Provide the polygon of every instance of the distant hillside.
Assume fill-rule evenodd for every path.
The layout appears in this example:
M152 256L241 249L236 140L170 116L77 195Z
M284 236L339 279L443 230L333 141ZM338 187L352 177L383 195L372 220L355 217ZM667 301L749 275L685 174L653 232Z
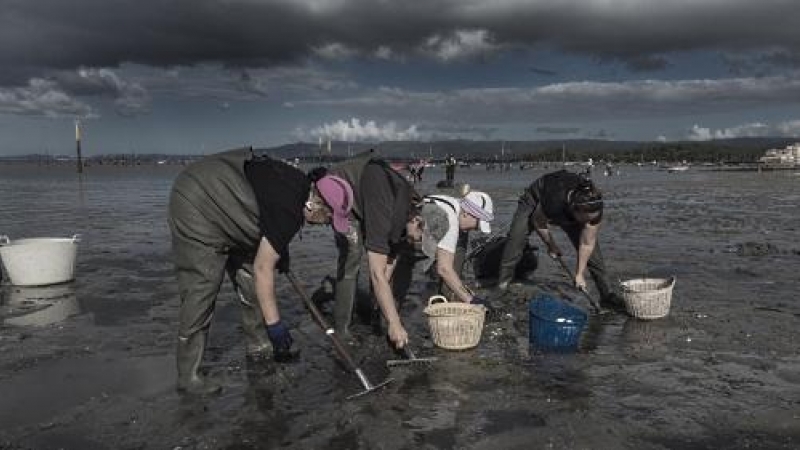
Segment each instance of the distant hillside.
M301 142L269 148L259 149L276 158L286 159L319 160L335 161L374 148L387 159L398 160L426 159L441 160L450 153L460 160L473 161L492 161L502 159L506 161L540 161L583 160L590 158L616 162L663 161L714 162L740 163L755 162L769 148L782 148L800 139L790 138L736 138L701 142L695 141L661 142L593 140L499 141L452 140L431 142L401 141L365 143L332 142L330 154L326 146ZM131 165L150 164L183 164L202 156L198 155L169 155L152 152L147 154L117 154L85 157L87 164ZM0 161L11 162L67 163L74 160L74 155L24 155L9 157L0 157Z
M790 138L737 138L707 141L652 142L599 140L491 141L454 140L432 142L402 141L384 142L371 144L361 143L331 142L331 152L327 153L327 147L309 143L297 143L266 149L269 154L281 158L310 158L321 157L339 159L374 147L385 157L391 159L409 159L424 158L441 159L450 154L461 160L487 160L503 158L507 160L561 160L563 155L569 160L585 159L589 158L633 162L641 160L665 160L753 162L769 148L781 148L798 140Z

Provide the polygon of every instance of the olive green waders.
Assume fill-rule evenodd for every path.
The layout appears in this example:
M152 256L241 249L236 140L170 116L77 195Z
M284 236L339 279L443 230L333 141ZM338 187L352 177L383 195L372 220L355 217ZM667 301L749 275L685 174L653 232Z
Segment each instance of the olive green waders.
M252 261L261 237L258 225L258 208L254 193L244 174L244 162L253 156L251 149L240 149L209 156L189 166L177 177L171 192L169 208L169 221L180 299L179 326L176 358L178 373L177 386L179 390L202 394L218 391L221 387L199 373L217 297L225 272L229 274L242 306L243 327L248 351L257 352L271 348L264 329L264 321L255 292L252 274Z
M533 232L532 217L537 202L527 193L522 195L512 220L503 253L498 280L499 285L504 289L513 279L517 264L522 257L524 248L529 236ZM602 302L614 298L612 290L607 280L606 269L598 241L587 263L587 268L596 286ZM580 248L581 225L559 227L565 232L576 251Z
M335 232L335 243L338 250L338 260L333 313L335 332L344 339L350 339L349 330L354 309L362 256L365 252L363 245L363 235L360 222L352 216L349 233L341 233Z
M341 233L335 232L335 242L339 253L335 289L335 299L333 311L335 333L345 339L351 339L350 330L355 304L362 257L366 252L363 243L363 235L360 222L351 216L351 226L348 233ZM392 292L396 302L401 305L411 284L413 268L415 263L412 249L402 246L396 258L396 264L391 281ZM373 313L370 319L375 334L382 334L382 320L378 304L373 294Z

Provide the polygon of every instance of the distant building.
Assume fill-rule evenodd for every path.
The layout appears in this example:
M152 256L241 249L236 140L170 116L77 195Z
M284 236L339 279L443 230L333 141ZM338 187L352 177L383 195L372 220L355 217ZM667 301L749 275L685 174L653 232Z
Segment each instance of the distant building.
M765 155L759 158L759 163L769 166L800 166L800 143L794 143L782 149L770 149L765 152Z

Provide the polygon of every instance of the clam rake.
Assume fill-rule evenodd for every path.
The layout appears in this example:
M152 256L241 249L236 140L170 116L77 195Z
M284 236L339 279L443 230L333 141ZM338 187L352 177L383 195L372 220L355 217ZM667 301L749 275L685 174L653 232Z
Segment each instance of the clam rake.
M355 373L365 390L347 397L348 400L363 396L381 388L387 385L393 380L389 378L377 384L373 384L359 367L336 335L334 329L328 326L321 313L302 287L292 271L287 271L286 276L295 290L302 299L306 307L310 312L315 321L332 341L335 350L344 362L348 369Z
M417 357L411 349L406 346L399 350L403 353L404 359L387 360L385 365L389 368L408 367L422 367L420 368L430 367L434 362L438 361L438 357L422 357L424 358Z

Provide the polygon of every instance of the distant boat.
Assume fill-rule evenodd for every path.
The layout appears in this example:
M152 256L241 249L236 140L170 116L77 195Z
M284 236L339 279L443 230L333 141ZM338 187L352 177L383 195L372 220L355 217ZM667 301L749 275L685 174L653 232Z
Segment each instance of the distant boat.
M675 173L688 171L689 167L688 165L679 165L677 166L673 166L667 167L667 172L671 173Z

